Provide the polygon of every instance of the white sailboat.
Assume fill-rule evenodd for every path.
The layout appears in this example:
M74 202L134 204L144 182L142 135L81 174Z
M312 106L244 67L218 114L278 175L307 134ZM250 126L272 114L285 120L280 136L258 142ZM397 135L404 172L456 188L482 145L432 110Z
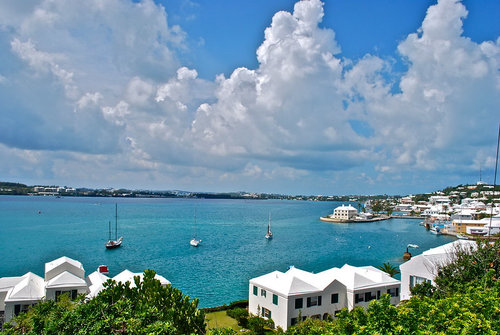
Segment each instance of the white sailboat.
M194 247L198 247L200 244L202 240L200 239L199 241L196 237L196 211L195 209L194 220L194 232L193 237L190 241L190 245Z
M112 249L120 247L122 243L123 237L117 238L117 204L115 204L115 238L113 241L111 238L111 224L109 220L109 238L105 245L106 248L108 249Z
M265 238L269 240L273 238L273 233L271 231L271 216L269 212L269 218L267 232L265 236Z

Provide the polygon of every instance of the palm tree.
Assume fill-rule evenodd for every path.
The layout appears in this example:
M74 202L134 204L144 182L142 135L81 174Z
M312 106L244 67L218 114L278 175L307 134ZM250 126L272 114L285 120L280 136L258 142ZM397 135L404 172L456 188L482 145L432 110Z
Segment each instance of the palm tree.
M383 263L383 265L382 266L378 266L377 268L387 273L388 274L392 277L395 277L393 276L399 273L398 267L394 266L388 262L387 263Z

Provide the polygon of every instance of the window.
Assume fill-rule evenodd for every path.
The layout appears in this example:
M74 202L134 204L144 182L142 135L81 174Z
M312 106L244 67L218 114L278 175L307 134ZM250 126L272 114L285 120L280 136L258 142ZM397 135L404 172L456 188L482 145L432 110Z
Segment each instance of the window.
M14 305L14 313L16 316L20 313L23 313L28 311L32 305L30 304L26 304L20 305L22 304L18 304Z
M303 298L296 298L295 301L295 309L299 309L303 308Z
M420 284L426 282L431 283L431 280L422 277L414 276L410 276L410 288L412 288L418 284Z
M258 294L258 287L257 286L253 286L253 293L256 297Z
M271 311L263 307L262 310L262 316L266 318L271 318Z
M355 294L355 303L363 302L364 300L364 295L362 294Z
M297 324L297 318L291 318L291 324L292 326L296 324Z
M315 296L313 297L308 297L307 300L307 307L317 306L321 306L321 296Z
M376 299L376 297L374 294L373 296L371 292L365 292L364 301L368 302L369 301Z
M392 289L387 289L387 293L391 295L391 297L395 297L399 296L399 288L390 288Z
M63 294L67 294L70 298L71 299L73 300L77 298L77 293L78 293L76 289L72 290L60 291L59 290L55 291L55 300L58 301L59 296Z
M274 294L273 295L273 304L278 305L278 296Z
M338 293L335 293L331 295L331 304L334 304L339 302L339 297Z
M266 297L266 293L267 295L266 290L262 289L261 289L261 296L262 296Z

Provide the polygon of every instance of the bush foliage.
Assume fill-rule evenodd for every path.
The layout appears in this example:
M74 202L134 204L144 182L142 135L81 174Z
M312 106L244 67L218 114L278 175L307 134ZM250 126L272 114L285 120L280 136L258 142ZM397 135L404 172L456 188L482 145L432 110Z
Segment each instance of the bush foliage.
M21 314L4 326L2 334L93 334L192 334L204 334L206 328L204 313L197 309L198 299L190 300L189 296L184 296L180 290L168 285L164 288L158 280L154 279L155 273L151 270L145 270L142 283L137 276L134 279L136 287L131 287L129 282L123 283L110 280L104 284L105 288L96 297L86 301L82 298L75 302L68 299L61 299L57 302L49 300L39 303L26 313Z

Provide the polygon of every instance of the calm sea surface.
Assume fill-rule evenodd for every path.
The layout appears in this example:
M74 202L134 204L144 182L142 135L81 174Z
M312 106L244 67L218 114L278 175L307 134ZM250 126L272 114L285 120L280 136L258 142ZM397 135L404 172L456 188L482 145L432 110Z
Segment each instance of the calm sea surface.
M31 271L43 277L45 263L63 255L81 261L88 275L103 263L110 267L110 277L126 269L137 273L149 268L164 276L185 293L200 300L200 307L214 306L248 298L248 280L274 270L286 271L290 265L309 271L318 272L333 267L339 267L346 263L357 266L369 265L378 266L387 261L399 266L407 244L417 244L421 247L410 251L416 256L427 249L453 241L453 237L432 235L419 225L419 220L397 219L373 223L337 224L321 222L318 217L328 214L341 203L269 200L141 199L0 196L0 276L19 276ZM118 224L119 236L124 236L123 247L107 251L104 246L108 236L108 221L114 223L115 203L118 203ZM268 242L264 237L270 212L274 239ZM203 241L199 248L190 247L189 242L195 232ZM196 211L196 226L193 218Z

